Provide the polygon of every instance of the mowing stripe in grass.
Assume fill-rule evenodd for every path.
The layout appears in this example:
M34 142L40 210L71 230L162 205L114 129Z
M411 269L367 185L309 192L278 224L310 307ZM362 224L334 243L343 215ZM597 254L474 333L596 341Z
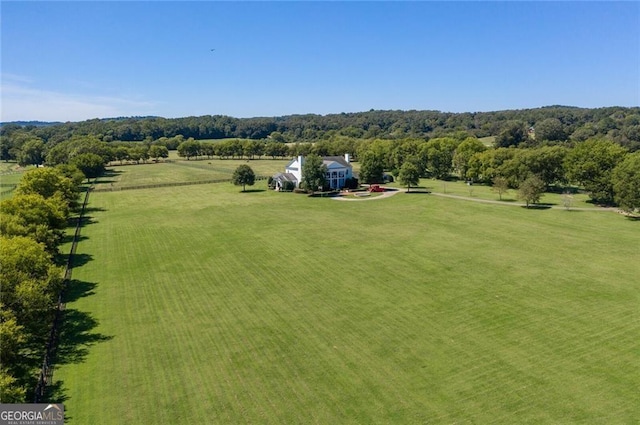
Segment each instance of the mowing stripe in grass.
M93 259L75 271L76 279L96 283L93 294L69 303L67 307L90 314L99 325L86 331L113 337L88 346L83 360L61 365L57 373L72 423L121 423L120 411L126 423L412 423L439 422L522 423L631 422L637 416L638 306L637 225L612 214L531 211L402 194L379 202L345 203L270 192L241 194L231 184L96 194L92 200L94 224L87 226L78 252L91 254Z

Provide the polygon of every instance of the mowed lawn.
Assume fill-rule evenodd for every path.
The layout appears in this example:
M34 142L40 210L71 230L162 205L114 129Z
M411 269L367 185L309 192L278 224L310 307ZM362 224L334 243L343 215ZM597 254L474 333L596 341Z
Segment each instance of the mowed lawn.
M230 179L235 169L242 164L249 165L257 176L272 175L276 172L283 171L289 160L272 160L268 159L258 160L231 160L208 159L188 160L172 156L171 161L133 165L118 165L110 167L107 176L100 179L102 188L106 187L116 189L133 186L171 183L176 182L190 182L221 179Z
M640 250L640 224L610 212L535 210L446 199L426 194L398 194L389 198L356 203L266 191L240 193L238 186L221 184L96 193L90 195L90 220L83 230L66 312L67 320L56 371L53 401L64 401L68 424L277 424L500 423L504 424L633 423L640 417ZM251 189L266 189L264 180Z

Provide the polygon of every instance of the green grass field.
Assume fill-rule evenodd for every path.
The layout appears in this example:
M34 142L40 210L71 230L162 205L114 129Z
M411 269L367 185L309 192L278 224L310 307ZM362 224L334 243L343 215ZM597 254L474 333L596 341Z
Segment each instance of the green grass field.
M426 190L433 192L472 198L496 201L500 200L500 196L492 190L491 186L480 184L467 185L464 181L446 181L431 179L421 179L420 184L421 187L415 190ZM570 195L570 208L583 208L600 209L600 207L589 202L590 198L586 193L576 193ZM552 193L548 192L543 194L540 200L540 205L544 205L565 208L565 195L558 193ZM506 204L524 202L518 199L518 189L511 189L506 193L502 194L502 201ZM392 186L400 187L401 186L397 183Z
M25 167L21 167L15 162L4 162L0 162L0 201L9 198L13 195L13 189L19 182L25 170L28 170L34 168L31 166Z
M271 175L279 171L283 171L289 160L213 160L201 159L188 161L184 159L171 158L172 162L163 162L134 165L114 166L109 169L108 176L100 180L101 187L107 187L111 184L115 188L143 185L218 179L230 179L235 169L242 164L250 165L256 175Z
M532 210L448 199L426 194L403 194L368 202L347 202L267 191L263 180L246 193L228 183L92 194L69 295L52 400L64 402L68 424L216 424L500 423L504 424L633 423L640 417L640 335L639 304L640 282L639 223L610 212ZM127 174L153 175L161 165L121 167L120 181L126 182ZM183 166L193 174L173 178L200 178L200 168Z

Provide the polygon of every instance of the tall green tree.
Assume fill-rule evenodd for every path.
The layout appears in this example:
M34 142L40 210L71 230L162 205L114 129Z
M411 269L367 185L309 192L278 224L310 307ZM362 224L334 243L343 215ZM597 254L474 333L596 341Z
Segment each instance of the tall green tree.
M407 192L411 191L410 190L411 186L416 186L419 184L420 176L420 172L418 168L413 161L405 161L400 170L398 175L398 179L401 185L407 186Z
M509 183L507 179L501 176L496 176L493 180L493 185L491 190L499 194L499 199L502 200L502 195L508 192L509 188Z
M188 160L191 158L195 158L199 155L200 149L200 142L195 141L193 138L190 138L180 144L177 148L178 154L180 157L184 157Z
M56 196L61 197L70 208L77 206L78 192L77 187L70 178L66 177L59 169L47 167L27 171L23 175L15 191L16 194L36 194L40 195L46 199Z
M62 270L54 265L50 254L46 252L43 245L28 237L19 236L13 237L0 236L0 280L2 287L0 294L0 336L2 343L2 365L0 369L0 395L2 402L24 402L25 385L31 382L41 354L38 350L44 346L54 312L58 294L62 287Z
M372 150L367 150L361 153L359 160L360 164L359 178L361 182L369 184L376 183L380 183L383 181L384 167L384 161L382 157Z
M50 254L57 254L59 246L63 238L69 213L68 207L61 198L55 196L47 199L37 194L26 195L18 194L0 202L0 213L3 217L0 221L0 234L7 236L27 236L44 245Z
M518 194L519 198L525 201L527 209L531 203L538 203L541 197L545 190L545 183L538 176L532 175L522 182L518 190Z
M21 166L32 165L41 165L44 161L44 156L45 146L44 142L40 139L30 139L23 144L20 150L18 157L18 162Z
M312 154L305 157L302 166L302 178L301 187L307 190L314 191L326 187L326 178L327 168L320 156Z
M453 164L459 175L463 179L468 179L467 172L469 168L469 162L474 154L485 151L486 147L476 138L466 138L456 147L453 158Z
M71 160L70 163L78 168L84 175L87 179L96 178L104 174L105 170L105 165L103 157L93 153L85 153L74 156Z
M512 120L506 122L496 137L495 142L495 147L504 147L517 146L528 138L525 124L522 121Z
M615 202L624 210L630 212L640 210L640 151L626 155L625 159L616 166L612 173L612 182Z
M240 164L236 169L233 174L232 179L233 184L237 186L242 185L243 189L244 193L246 185L252 186L255 182L255 176L254 172L251 167L245 164Z
M513 148L495 148L473 154L469 162L469 167L467 171L467 177L476 181L489 183L497 176L502 176L503 165L512 159L516 154L517 149Z
M578 144L571 150L567 153L564 165L567 175L568 180L575 182L583 186L589 193L589 195L594 201L606 204L611 204L614 200L614 193L612 179L612 170L623 160L626 153L626 149L611 141L600 139L592 139Z
M169 151L167 147L162 145L152 145L149 149L149 155L157 161L160 158L167 158L169 155Z
M421 150L425 150L428 170L430 174L439 179L447 179L453 170L453 156L459 142L452 138L444 137L430 140L420 148Z
M566 140L567 136L563 126L561 122L558 118L546 118L540 122L535 124L535 138L537 142L546 141L559 141Z

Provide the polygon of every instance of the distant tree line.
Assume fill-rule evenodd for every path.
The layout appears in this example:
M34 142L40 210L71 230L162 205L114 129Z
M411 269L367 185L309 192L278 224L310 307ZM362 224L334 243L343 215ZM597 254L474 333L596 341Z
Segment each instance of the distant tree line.
M319 115L312 114L275 117L237 118L219 115L169 119L161 117L100 119L46 126L7 124L2 126L1 135L6 136L16 132L25 133L46 143L55 144L73 137L92 135L103 141L143 141L147 139L155 140L180 136L197 140L234 138L245 139L263 139L270 138L278 142L314 142L342 136L359 139L435 138L460 130L476 137L498 136L498 146L517 145L525 141L531 129L535 131L537 143L562 140L581 141L595 137L603 137L616 142L633 151L640 147L640 108L607 107L603 108L583 108L552 106L543 108L471 113L449 113L437 111L421 111L373 110L366 112ZM7 159L9 149L18 147L8 142L0 153L0 159Z
M59 251L70 214L78 207L79 186L86 176L75 167L65 164L59 167L37 168L25 173L19 183L13 196L0 202L0 280L1 286L0 299L0 353L2 360L0 368L0 401L4 403L23 403L27 401L28 391L34 388L55 312L57 301L63 282L62 258Z
M613 170L640 148L640 108L605 108L591 109L564 107L548 107L525 110L456 114L433 111L372 111L360 113L321 115L294 115L285 117L240 119L221 116L210 116L173 119L153 118L96 120L45 127L5 125L0 131L0 153L3 160L16 160L21 164L74 165L90 176L98 176L108 162L142 163L167 157L170 150L176 150L180 156L189 160L205 158L237 159L282 158L313 155L321 156L350 154L361 164L360 182L381 182L385 171L399 177L404 163L411 162L403 174L403 181L415 181L415 175L445 179L455 176L466 180L491 184L497 178L503 179L510 188L517 188L532 175L538 177L547 189L559 190L568 184L576 184L588 191L595 203L627 205L620 193L637 193L618 182L622 174ZM493 144L478 139L493 135Z

